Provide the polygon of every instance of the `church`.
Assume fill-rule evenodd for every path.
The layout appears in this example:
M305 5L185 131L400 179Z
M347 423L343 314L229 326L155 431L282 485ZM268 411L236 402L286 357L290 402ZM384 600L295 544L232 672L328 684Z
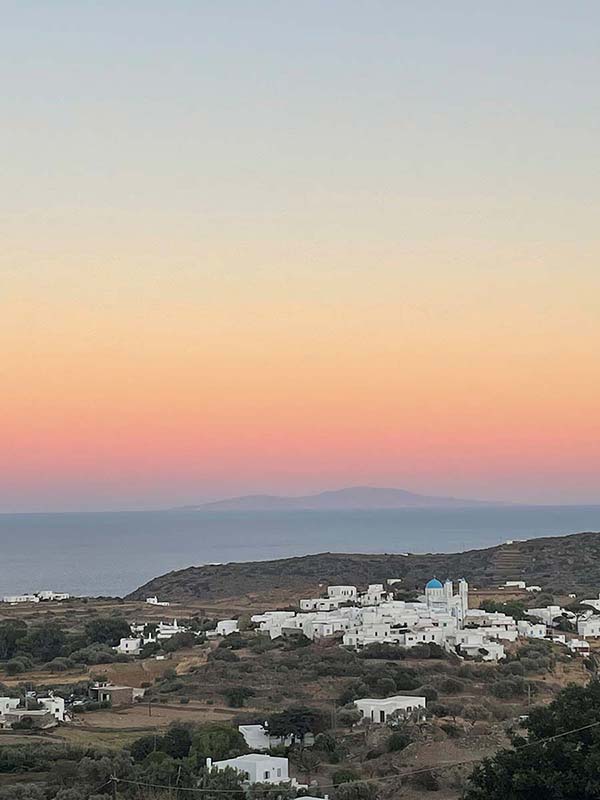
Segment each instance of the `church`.
M468 607L468 584L466 580L462 578L458 583L458 593L454 595L454 586L452 581L448 579L443 585L438 579L434 578L425 585L425 598L427 606L430 611L435 613L448 614L456 619L459 627L462 627L466 618Z

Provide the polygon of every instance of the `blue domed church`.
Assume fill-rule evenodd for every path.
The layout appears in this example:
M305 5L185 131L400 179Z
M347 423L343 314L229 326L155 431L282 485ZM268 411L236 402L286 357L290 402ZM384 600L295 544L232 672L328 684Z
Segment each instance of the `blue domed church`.
M425 599L429 610L436 613L445 613L450 615L457 620L459 627L462 627L464 621L468 610L468 584L466 580L462 579L458 582L458 593L454 595L454 589L453 582L448 579L443 584L437 578L433 578L425 585Z

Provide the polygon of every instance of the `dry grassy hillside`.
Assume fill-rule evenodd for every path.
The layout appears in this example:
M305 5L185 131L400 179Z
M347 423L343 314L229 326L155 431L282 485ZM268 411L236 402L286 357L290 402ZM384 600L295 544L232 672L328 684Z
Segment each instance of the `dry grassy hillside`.
M559 537L540 538L506 544L486 549L447 554L350 554L326 553L268 561L199 566L172 572L152 580L131 594L130 599L139 599L155 594L166 600L211 600L279 589L292 590L298 594L317 591L320 584L348 583L363 586L370 582L380 582L390 577L401 578L407 588L421 587L431 576L459 578L464 576L471 584L481 587L492 586L507 579L522 579L539 585L557 595L569 591L598 593L600 589L600 533L588 532Z

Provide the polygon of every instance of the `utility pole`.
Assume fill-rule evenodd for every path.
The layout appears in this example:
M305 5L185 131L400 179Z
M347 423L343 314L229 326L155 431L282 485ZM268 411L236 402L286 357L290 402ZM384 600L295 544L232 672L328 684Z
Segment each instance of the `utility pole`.
M117 800L117 789L118 779L114 776L111 777L112 787L112 792L113 800Z

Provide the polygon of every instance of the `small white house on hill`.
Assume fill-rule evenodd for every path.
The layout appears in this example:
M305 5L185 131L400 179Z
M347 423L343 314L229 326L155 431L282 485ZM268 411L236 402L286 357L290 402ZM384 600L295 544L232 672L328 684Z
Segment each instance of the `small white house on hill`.
M362 715L363 719L369 721L377 723L385 723L391 715L397 712L401 715L408 717L416 712L420 715L424 715L426 707L426 698L419 696L394 696L383 699L367 698L360 699L355 701L355 705Z
M254 753L214 762L209 758L206 763L207 769L223 770L230 767L242 774L248 783L265 783L276 784L289 782L289 770L288 759L284 757L276 757L259 753Z
M231 634L239 631L238 620L236 619L226 619L218 621L215 631L216 635L221 636L228 636Z

